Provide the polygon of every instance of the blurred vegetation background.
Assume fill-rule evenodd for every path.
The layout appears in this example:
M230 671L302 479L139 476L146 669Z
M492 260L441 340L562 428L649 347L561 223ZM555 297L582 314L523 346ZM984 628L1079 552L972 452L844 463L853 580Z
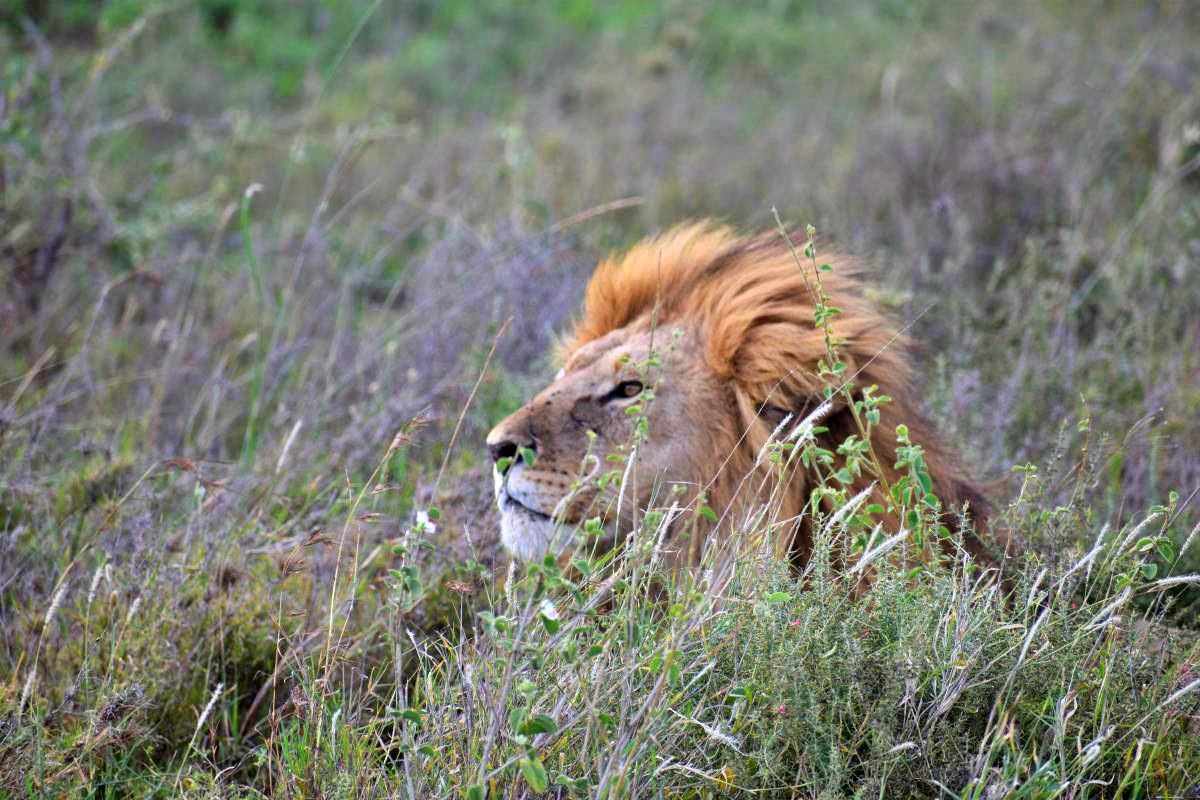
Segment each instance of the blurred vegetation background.
M1040 464L1044 508L1079 506L1070 521L1030 525L1027 545L1060 559L1087 538L1179 493L1163 563L1194 572L1200 558L1177 551L1198 519L1193 495L1200 482L1200 7L1192 2L803 0L594 2L247 0L0 0L0 714L1 787L103 786L103 776L175 771L193 750L197 715L219 681L221 733L200 737L212 770L254 776L255 737L242 734L273 705L282 638L298 653L336 606L352 635L345 663L381 664L408 635L472 617L459 585L482 591L502 570L480 437L550 374L553 337L576 314L589 269L608 250L690 218L713 215L748 231L772 227L772 207L792 225L815 224L823 247L861 256L878 277L877 300L914 327L929 404L1002 506L1016 495L1013 465ZM443 512L420 606L386 613L393 544L420 507ZM339 563L374 552L350 611L332 601ZM114 630L103 668L79 631L85 620ZM1181 585L1169 619L1195 620L1200 596ZM361 554L327 545L351 516ZM36 730L18 725L24 707L53 720ZM92 607L98 586L110 598L101 619ZM100 718L116 732L99 742Z

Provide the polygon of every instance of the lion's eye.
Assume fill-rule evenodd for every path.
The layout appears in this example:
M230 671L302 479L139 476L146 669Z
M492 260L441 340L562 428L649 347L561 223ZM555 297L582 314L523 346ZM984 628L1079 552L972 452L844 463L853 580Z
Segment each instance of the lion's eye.
M626 381L620 383L611 391L600 400L604 402L615 399L629 399L638 396L643 390L643 384L638 381Z

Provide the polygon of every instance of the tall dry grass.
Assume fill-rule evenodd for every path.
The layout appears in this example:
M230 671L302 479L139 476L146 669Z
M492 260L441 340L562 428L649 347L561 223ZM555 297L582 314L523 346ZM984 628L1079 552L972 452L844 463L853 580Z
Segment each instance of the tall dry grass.
M445 36L478 42L421 71L411 52L435 52L440 33L417 16L369 16L290 104L270 99L268 68L237 69L191 6L170 6L88 44L25 27L6 33L0 97L0 576L0 787L22 795L521 796L546 783L551 796L718 796L744 790L779 796L1178 796L1197 782L1194 621L1200 605L1194 490L1200 483L1197 132L1196 18L1188 6L984 4L956 13L873 4L749 9L735 20L713 3L565 38L550 15L506 18L520 34L457 19ZM955 565L932 565L918 581L884 557L869 597L850 603L847 582L819 553L805 587L752 549L719 584L659 574L651 552L629 551L610 563L512 570L497 548L480 435L548 376L547 350L602 251L692 215L720 215L754 229L772 226L772 206L876 266L879 302L915 325L931 407L993 489L1022 551L1014 603ZM852 522L828 520L822 531L832 541ZM653 514L634 539L657 542Z

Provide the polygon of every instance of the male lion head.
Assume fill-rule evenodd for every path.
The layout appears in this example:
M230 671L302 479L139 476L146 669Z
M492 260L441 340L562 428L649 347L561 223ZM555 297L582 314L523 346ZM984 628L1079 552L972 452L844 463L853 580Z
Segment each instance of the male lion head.
M798 264L789 241L777 232L742 238L726 228L704 223L675 228L600 264L588 284L584 314L560 349L561 371L549 386L488 434L504 545L519 558L530 560L565 547L584 520L598 518L611 535L646 507L705 502L715 511L689 541L669 529L663 536L677 563L695 562L706 543L729 535L741 513L772 495L782 518L796 521L780 527L776 550L802 562L810 553L812 532L805 513L814 482L803 470L773 481L758 454L786 415L801 417L824 402L818 362L826 356L825 331L815 323L811 265ZM965 480L914 402L908 341L896 325L863 296L853 260L822 255L833 270L820 274L829 305L841 309L832 326L856 399L867 386L889 397L871 441L884 466L896 463L896 425L904 422L923 449L933 488L948 510L969 506L978 525L985 510L981 495ZM858 429L846 404L834 399L822 423L821 445L830 450ZM852 491L866 489L874 479L864 474ZM982 543L969 537L968 548L982 555ZM615 470L620 480L603 478Z

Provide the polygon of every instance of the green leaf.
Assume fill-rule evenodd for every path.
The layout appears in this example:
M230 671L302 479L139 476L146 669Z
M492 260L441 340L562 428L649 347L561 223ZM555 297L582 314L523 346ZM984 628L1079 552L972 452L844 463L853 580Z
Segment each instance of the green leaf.
M548 775L541 761L535 755L520 759L519 766L523 776L531 789L537 792L543 792L547 790L549 783Z
M560 628L560 622L556 616L544 612L539 614L539 618L545 630L552 635L558 632Z
M519 450L520 457L527 466L532 467L536 459L536 454L530 447L521 447Z
M743 699L749 702L753 702L755 695L755 690L753 686L747 685L733 687L728 693L728 697L736 699Z
M716 523L718 519L716 512L710 507L706 505L701 505L697 512L703 517L711 522Z
M497 461L495 465L495 469L502 474L506 472L511 466L513 462L513 458L509 457L503 457Z
M410 594L415 595L421 595L423 587L418 568L414 565L407 565L400 568L405 587Z
M466 796L467 800L486 800L487 794L486 786L482 784L474 784L467 789Z
M788 592L777 591L766 596L766 601L771 604L778 604L787 602L791 600L791 596Z
M581 793L586 792L590 785L589 781L585 778L573 778L563 773L559 773L555 780L555 784L571 788Z
M1141 565L1141 569L1143 576L1147 579L1153 579L1157 575L1158 569L1158 565L1155 563L1145 563Z
M554 733L558 729L555 720L546 714L538 714L527 721L521 728L521 733L531 736L546 733Z

